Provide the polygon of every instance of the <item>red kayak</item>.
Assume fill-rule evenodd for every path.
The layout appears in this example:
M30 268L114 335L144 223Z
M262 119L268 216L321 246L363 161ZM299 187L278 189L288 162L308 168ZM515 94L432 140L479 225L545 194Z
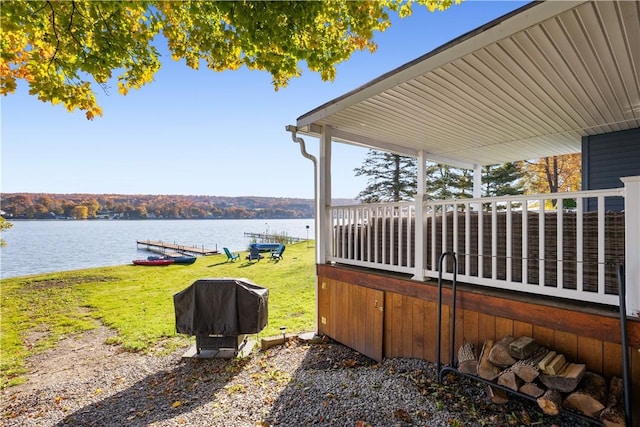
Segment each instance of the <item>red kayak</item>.
M133 264L137 265L152 266L164 266L175 263L174 262L174 260L170 259L151 259L153 260L145 259L140 259L136 260L132 260Z

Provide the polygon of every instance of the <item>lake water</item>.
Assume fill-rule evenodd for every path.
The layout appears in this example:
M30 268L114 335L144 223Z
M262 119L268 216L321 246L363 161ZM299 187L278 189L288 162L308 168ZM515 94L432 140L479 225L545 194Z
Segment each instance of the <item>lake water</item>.
M0 277L4 278L43 273L128 264L134 259L147 258L151 253L136 245L136 240L150 240L217 249L222 253L225 246L234 251L245 251L251 241L244 233L286 234L287 236L314 239L314 219L272 220L247 220L79 220L12 221L13 227L1 233L8 246L0 248Z

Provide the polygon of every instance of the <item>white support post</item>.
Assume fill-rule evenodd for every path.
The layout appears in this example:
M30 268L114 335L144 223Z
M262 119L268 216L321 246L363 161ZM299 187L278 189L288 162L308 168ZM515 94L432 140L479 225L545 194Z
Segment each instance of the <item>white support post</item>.
M475 163L473 170L473 198L477 199L482 197L482 166ZM482 204L472 204L473 208L478 212L482 210Z
M482 166L475 164L473 171L473 198L478 198L482 197Z
M418 157L417 180L417 193L415 199L415 238L414 242L415 246L414 255L415 263L413 280L424 281L425 261L427 254L427 244L424 210L424 200L426 188L426 152L420 151Z
M329 256L331 256L331 247L332 239L331 235L332 229L332 223L331 212L327 207L331 205L331 128L328 126L324 126L321 134L319 151L320 161L318 184L319 188L318 197L318 222L317 226L319 231L318 236L319 238L317 256L317 264L325 264Z
M633 176L631 177L622 177L621 180L624 184L625 188L624 204L625 208L625 272L626 294L626 303L627 315L636 317L640 315L640 221L638 220L640 217L640 176Z

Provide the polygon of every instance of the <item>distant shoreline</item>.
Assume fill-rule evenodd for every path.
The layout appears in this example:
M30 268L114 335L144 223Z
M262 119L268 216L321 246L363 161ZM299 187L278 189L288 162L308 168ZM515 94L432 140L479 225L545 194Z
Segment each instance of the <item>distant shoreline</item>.
M313 199L259 197L191 196L119 195L75 194L68 195L58 194L0 193L2 200L1 216L10 221L37 219L41 220L94 219L110 220L133 219L257 219L261 220L280 219L309 219L315 216L316 205ZM332 205L340 205L359 204L355 199L332 199Z
M230 217L218 218L87 218L83 219L69 218L17 218L3 217L8 221L12 222L17 221L53 221L51 222L60 221L174 221L215 220L245 220L249 219L256 220L294 220L315 219L312 217L287 217L253 218L234 218Z

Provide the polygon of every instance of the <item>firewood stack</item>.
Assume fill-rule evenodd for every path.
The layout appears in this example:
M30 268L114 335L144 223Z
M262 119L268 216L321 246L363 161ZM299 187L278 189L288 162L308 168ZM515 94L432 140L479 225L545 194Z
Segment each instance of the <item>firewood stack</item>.
M548 415L558 415L563 408L572 410L593 418L599 418L606 427L625 426L622 379L613 377L608 388L604 378L596 373L586 371L586 365L569 362L564 355L538 345L533 338L524 335L516 339L511 336L507 336L496 342L486 339L477 358L472 343L464 343L458 350L458 372L474 375L534 398L543 412ZM487 396L493 403L502 404L508 402L508 395L503 389L489 385L487 387Z

